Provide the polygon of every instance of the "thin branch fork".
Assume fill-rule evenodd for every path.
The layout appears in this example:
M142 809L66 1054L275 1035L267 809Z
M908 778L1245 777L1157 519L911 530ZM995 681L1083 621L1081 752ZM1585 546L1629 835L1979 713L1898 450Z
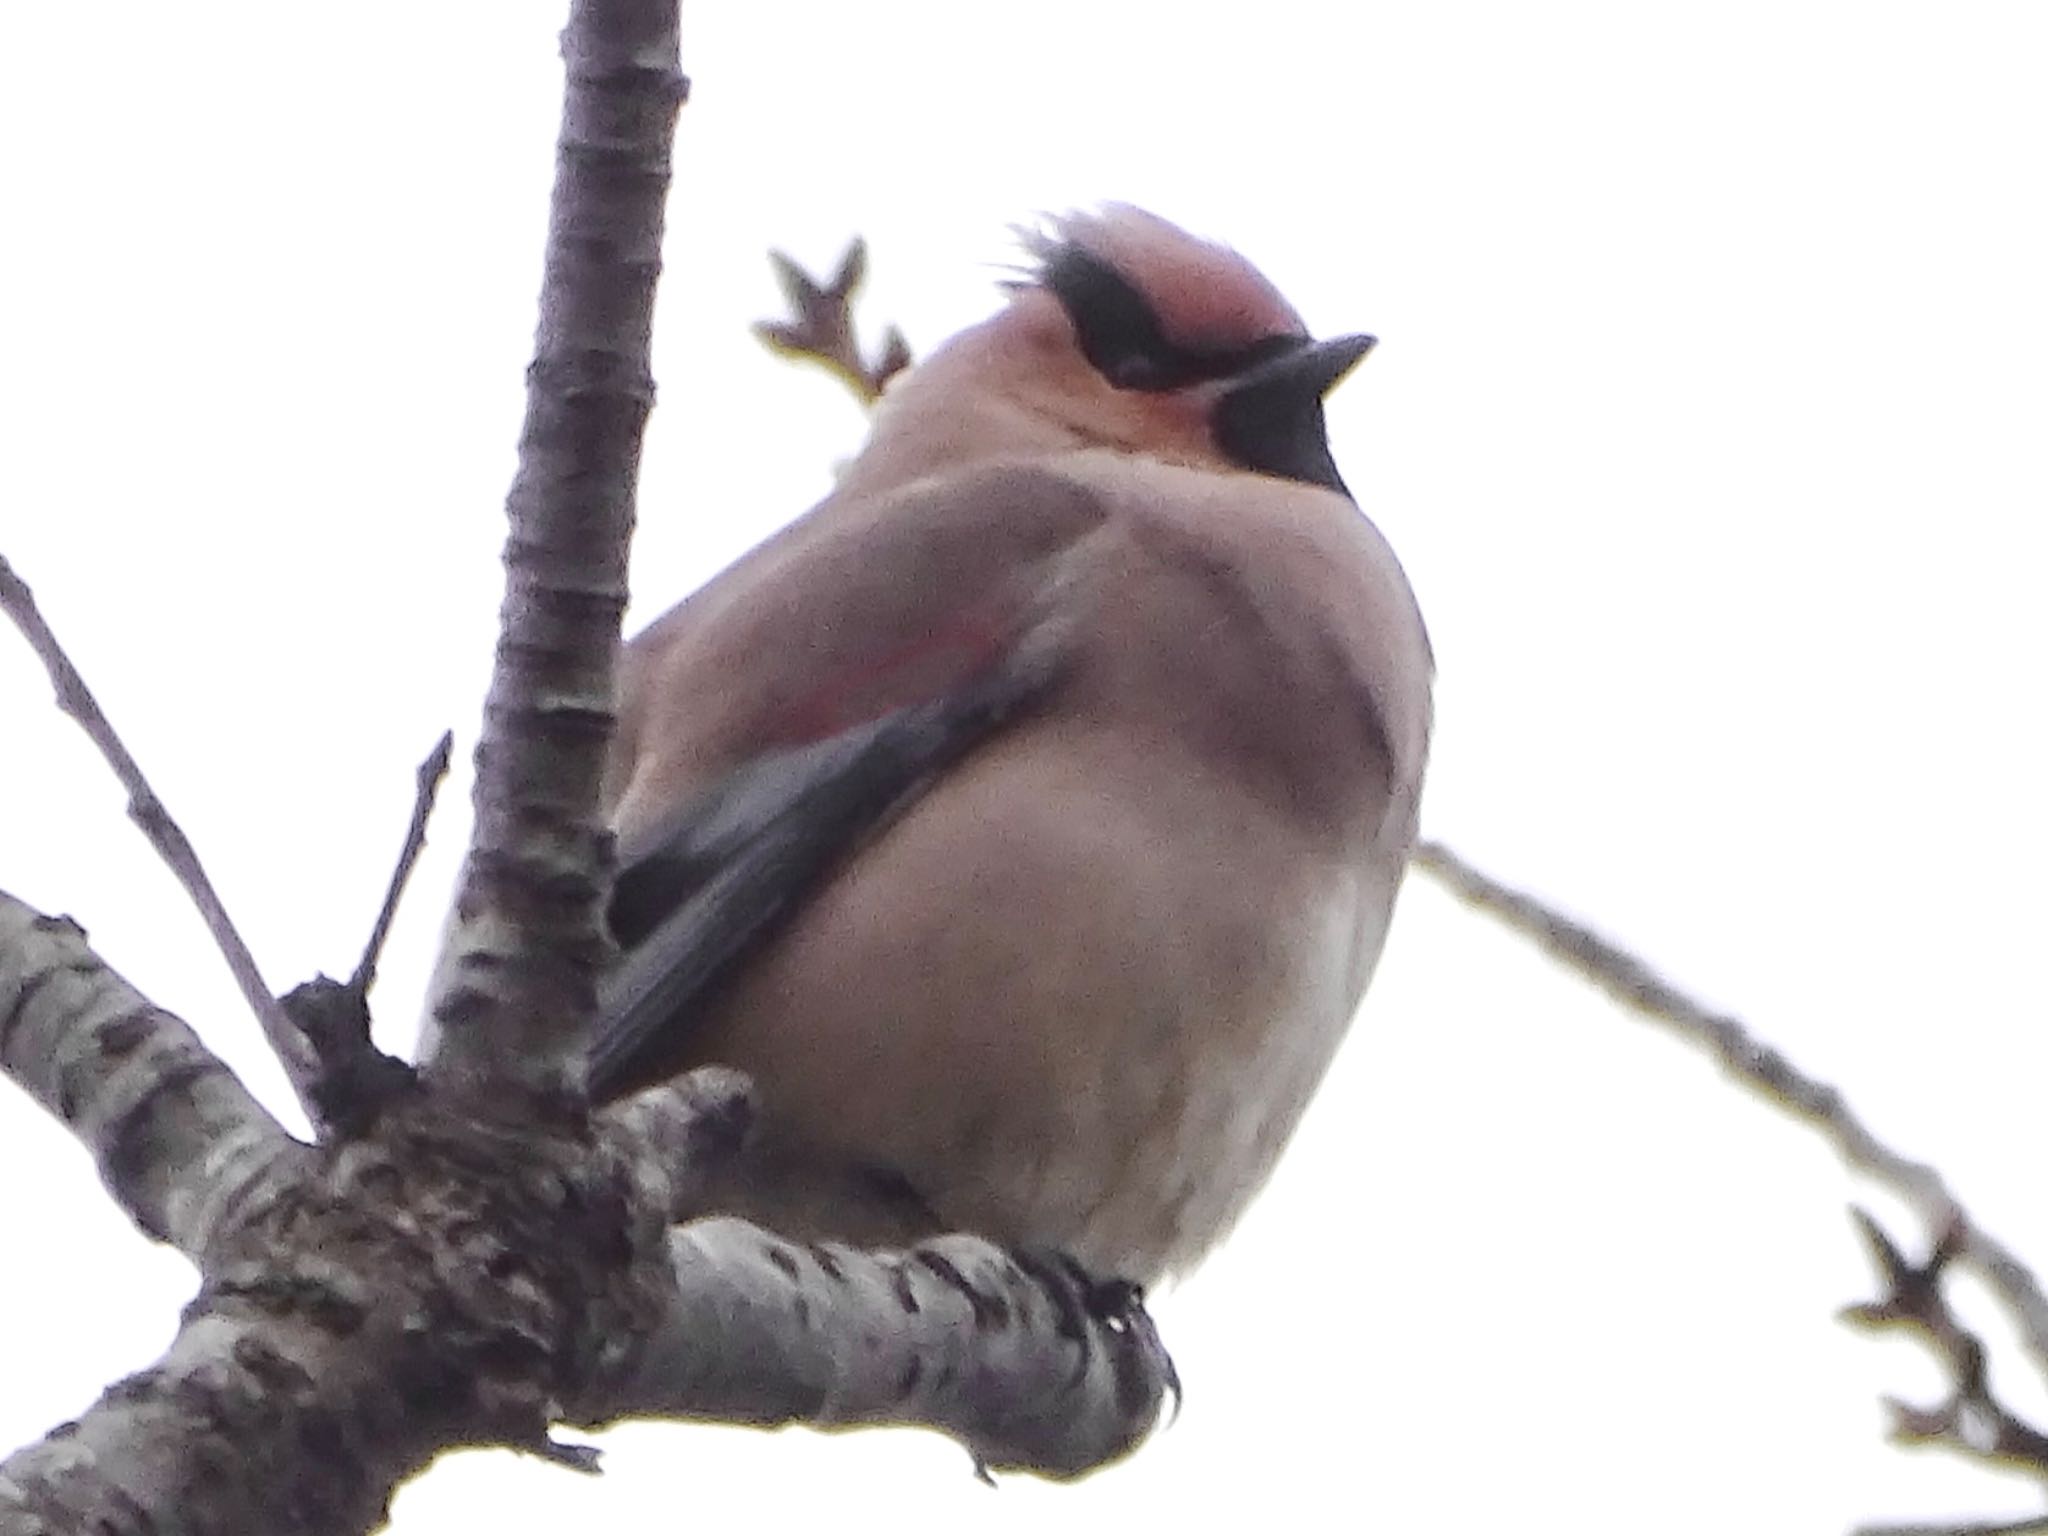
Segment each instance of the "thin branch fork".
M173 1241L200 1265L204 1283L167 1355L46 1439L0 1464L0 1526L127 1533L174 1522L199 1536L281 1525L316 1536L378 1525L395 1484L451 1445L506 1444L587 1468L589 1452L553 1441L552 1421L738 1415L750 1422L929 1423L960 1437L981 1462L1068 1475L1124 1453L1148 1434L1174 1378L1136 1305L1112 1311L1056 1267L1027 1265L973 1238L938 1239L902 1256L801 1248L738 1222L691 1223L706 1173L745 1135L745 1093L729 1084L669 1084L595 1117L574 1092L608 851L595 822L639 439L651 395L645 355L670 134L681 93L672 2L577 0L567 36L568 98L521 469L511 496L504 629L479 753L478 830L456 924L452 983L439 1002L446 1046L423 1081L329 1075L317 1147L287 1137L181 1023L139 998L93 956L75 926L0 899L0 1064L96 1151L110 1189L147 1233ZM340 997L294 994L332 1061L368 1050L360 985L330 983ZM428 765L409 850L439 768ZM375 970L375 937L355 982Z
M287 1519L306 1532L365 1529L397 1479L451 1443L512 1443L582 1466L590 1457L549 1438L560 1405L584 1423L626 1414L945 1424L987 1458L1071 1472L1128 1449L1150 1426L1172 1377L1146 1339L1096 1317L1053 1277L967 1239L943 1239L903 1256L796 1247L738 1222L670 1223L691 1213L695 1180L744 1134L745 1092L728 1084L671 1085L595 1120L580 1116L563 1069L589 1009L589 978L604 949L595 914L607 871L594 817L638 444L652 394L644 363L672 121L682 93L669 8L642 0L579 0L569 31L570 84L533 386L511 512L505 628L479 756L479 831L458 919L453 983L438 1006L451 1046L435 1077L314 1150L289 1139L179 1023L110 980L73 925L0 901L0 1063L94 1148L109 1186L142 1227L200 1260L207 1283L165 1361L107 1396L77 1424L0 1466L0 1517L32 1507L48 1524L130 1529L135 1510L92 1516L85 1495L152 1486L200 1532L276 1520L275 1487L292 1489ZM1900 1410L1900 1431L2039 1467L2044 1439L1989 1398L1981 1343L1949 1315L1938 1282L1949 1262L1972 1262L2020 1317L2035 1355L2048 1360L2048 1304L2019 1260L1973 1227L1934 1172L1888 1150L1822 1085L1598 936L1429 843L1417 865L1626 1001L1708 1046L1739 1076L1824 1129L1847 1159L1942 1216L1936 1256L1916 1267L1871 1223L1866 1229L1889 1291L1855 1320L1920 1329L1950 1364L1959 1394L1939 1410ZM863 268L857 249L827 284L788 285L798 318L763 339L826 364L870 401L908 352L895 343L870 365L854 343L849 308ZM206 1504L205 1432L264 1444L277 1484L249 1482L232 1508ZM302 1048L243 949L236 970L283 1058ZM1018 1353L1027 1369L1068 1362L1085 1411L1016 1386ZM161 811L109 729L110 751L146 830ZM778 1358L790 1316L839 1318ZM0 562L0 599L34 614L24 585ZM922 1317L941 1331L897 1354L904 1319ZM67 662L52 671L63 700L91 699ZM923 1374L930 1348L961 1351L938 1377ZM202 911L220 907L185 847ZM1039 1349L1048 1326L1073 1355ZM204 1426L173 1418L181 1400Z
M1960 1320L1948 1303L1942 1283L1945 1271L1962 1253L1963 1231L1954 1224L1941 1234L1926 1262L1915 1265L1869 1213L1857 1208L1852 1214L1872 1258L1883 1288L1879 1298L1844 1309L1843 1319L1866 1329L1904 1329L1922 1340L1942 1364L1952 1383L1947 1397L1937 1405L1916 1407L1893 1398L1887 1401L1894 1441L1909 1445L1938 1445L1993 1465L2048 1480L2048 1436L2013 1412L1994 1391L1989 1378L1988 1351L1982 1338Z
M91 954L76 926L0 897L0 1064L95 1151L110 1189L148 1234L170 1240L200 1266L204 1283L167 1355L49 1438L0 1463L0 1528L31 1517L53 1530L126 1530L136 1497L202 1536L284 1525L312 1536L371 1529L396 1483L450 1446L499 1444L588 1465L588 1453L555 1442L550 1425L654 1417L832 1425L924 1423L956 1435L983 1464L1069 1476L1130 1451L1153 1427L1173 1376L1155 1335L1094 1308L1069 1276L1019 1262L976 1237L939 1238L903 1255L802 1247L736 1220L688 1222L705 1181L743 1144L751 1110L743 1080L719 1070L660 1086L576 1127L466 1115L426 1091L395 1096L363 1131L310 1149L288 1137L182 1023L149 1005ZM217 1477L223 1458L262 1469L243 1478Z
M1893 1438L1903 1443L1937 1443L1984 1461L2028 1472L2048 1483L2048 1437L2010 1411L1989 1389L1984 1342L1956 1318L1943 1295L1941 1278L1957 1262L1974 1271L2017 1323L2035 1366L2048 1376L2048 1302L2032 1272L2013 1252L1977 1225L1934 1167L1907 1158L1882 1141L1852 1110L1840 1090L1800 1070L1784 1054L1758 1040L1739 1019L1710 1009L1656 972L1648 963L1534 896L1495 880L1440 843L1426 841L1415 851L1414 866L1438 880L1454 896L1536 943L1546 955L1627 1006L1710 1053L1734 1079L1821 1133L1847 1167L1870 1177L1911 1204L1938 1238L1928 1263L1916 1267L1867 1212L1852 1211L1886 1290L1878 1300L1844 1309L1844 1319L1863 1327L1905 1326L1927 1342L1950 1376L1951 1395L1935 1408L1917 1409L1892 1400ZM1866 1536L1966 1536L1969 1531L2026 1530L2028 1522L2012 1526L1870 1527Z
M35 602L32 591L4 557L0 555L0 605L44 663L54 687L58 707L76 721L106 761L128 795L128 813L190 897L303 1105L311 1112L312 1086L319 1068L310 1046L262 977L254 957L235 926L188 838L173 818L126 747Z

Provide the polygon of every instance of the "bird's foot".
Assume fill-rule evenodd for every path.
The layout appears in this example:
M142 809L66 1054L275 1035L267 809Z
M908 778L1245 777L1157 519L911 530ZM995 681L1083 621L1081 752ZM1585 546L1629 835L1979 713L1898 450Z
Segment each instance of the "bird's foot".
M1077 1375L1087 1368L1087 1352L1093 1337L1107 1335L1118 1380L1130 1392L1142 1391L1141 1383L1162 1378L1174 1404L1169 1422L1177 1419L1184 1396L1178 1372L1145 1305L1144 1287L1122 1277L1097 1278L1066 1251L1049 1249L1019 1249L1011 1252L1020 1269L1040 1283L1058 1311L1057 1325L1061 1336L1075 1341L1082 1349Z

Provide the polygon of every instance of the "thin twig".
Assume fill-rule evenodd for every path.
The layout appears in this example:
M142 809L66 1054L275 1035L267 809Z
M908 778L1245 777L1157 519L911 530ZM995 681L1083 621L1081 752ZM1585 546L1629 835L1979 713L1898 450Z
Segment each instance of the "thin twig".
M59 708L73 718L96 746L129 796L128 812L190 896L303 1104L316 1070L312 1052L263 978L254 958L233 923L192 846L148 782L40 612L31 591L4 557L0 557L0 604L42 660L51 679Z
M1713 1011L1655 972L1646 962L1533 897L1487 877L1442 844L1423 842L1413 860L1463 900L1536 942L1548 955L1621 1001L1709 1051L1734 1078L1821 1132L1845 1164L1893 1191L1914 1207L1938 1238L1934 1255L1925 1266L1912 1266L1869 1217L1856 1213L1888 1289L1880 1301L1848 1309L1848 1320L1871 1326L1894 1324L1916 1328L1941 1358L1954 1383L1949 1401L1930 1411L1891 1402L1894 1438L1912 1442L1936 1441L1978 1457L2040 1474L2048 1468L2048 1441L1989 1396L1982 1343L1952 1316L1939 1292L1939 1275L1953 1262L1971 1267L2012 1315L2037 1366L2048 1374L2048 1304L2030 1269L2008 1248L1977 1227L1936 1169L1905 1157L1881 1141L1848 1106L1839 1090L1801 1071L1731 1015ZM2048 1529L2048 1520L2030 1519L2016 1524L1871 1527L1866 1536L1977 1536Z
M358 993L366 996L375 979L377 966L405 888L426 840L426 831L440 785L450 766L454 733L447 730L418 769L412 815L400 855L389 882L385 897L362 957L349 985Z
M403 891L422 848L437 790L449 767L454 734L446 731L417 770L415 797L407 833L370 937L354 975L345 983L320 975L286 993L282 1003L319 1065L307 1092L315 1127L323 1142L359 1138L389 1106L417 1086L412 1066L377 1049L372 1038L368 993Z
M2011 1410L1991 1387L1990 1353L1983 1338L1955 1315L1942 1288L1942 1272L1956 1260L1956 1232L1942 1233L1924 1264L1914 1264L1866 1210L1852 1211L1884 1286L1884 1295L1843 1310L1843 1320L1868 1329L1902 1327L1922 1340L1948 1373L1951 1388L1943 1402L1921 1408L1891 1396L1883 1403L1892 1418L1892 1440L1903 1446L1939 1446L2013 1472L2048 1478L2048 1437Z
M1937 1358L1950 1380L1949 1396L1934 1406L1915 1406L1891 1397L1885 1402L1891 1418L1891 1438L1902 1445L1937 1445L2007 1470L2048 1478L2048 1436L2013 1411L1991 1387L1987 1348L1981 1336L1962 1322L1950 1308L1941 1283L1947 1266L1957 1257L1958 1231L1943 1231L1926 1262L1915 1265L1867 1211L1851 1212L1879 1273L1883 1293L1875 1300L1843 1309L1844 1320L1867 1329L1902 1328L1917 1336Z
M790 319L755 322L753 334L772 350L788 358L821 366L843 383L863 406L874 406L891 379L910 365L911 355L906 339L895 325L886 328L880 350L872 363L861 354L852 312L867 271L866 243L857 237L848 246L831 278L818 280L781 251L770 251L770 260L790 311Z
M1757 1040L1738 1018L1711 1010L1655 972L1646 962L1530 895L1491 879L1442 844L1424 841L1413 860L1461 899L1536 941L1542 949L1625 1004L1665 1024L1711 1052L1734 1077L1823 1133L1845 1164L1895 1192L1916 1209L1933 1233L1955 1232L1956 1257L1976 1272L2011 1312L2040 1371L2048 1376L2048 1303L2034 1274L2015 1252L1977 1226L1936 1168L1907 1158L1879 1139L1848 1105L1838 1089L1797 1069L1780 1051Z

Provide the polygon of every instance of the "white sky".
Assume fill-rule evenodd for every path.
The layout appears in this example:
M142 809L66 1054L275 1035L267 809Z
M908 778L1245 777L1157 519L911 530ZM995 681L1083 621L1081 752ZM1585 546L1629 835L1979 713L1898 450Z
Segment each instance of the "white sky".
M744 331L774 304L766 246L825 263L856 229L874 246L871 317L898 319L921 346L987 311L1012 220L1122 197L1238 245L1325 331L1372 329L1384 342L1331 412L1344 474L1406 561L1437 639L1440 725L1426 829L1606 926L1833 1080L1901 1147L1939 1161L1990 1227L2048 1266L2040 1122L2048 759L2041 720L2048 401L2048 9L2023 3L1426 4L693 4L684 17L696 98L683 119L636 574L646 618L819 494L862 423L829 383L770 361ZM414 764L445 724L475 735L556 116L558 0L362 0L344 8L111 0L0 11L0 203L6 210L0 537L205 857L277 985L352 965L405 819ZM396 1530L660 1529L736 1510L881 1532L959 1520L993 1532L1297 1522L1309 1529L1836 1532L1861 1519L2036 1509L2027 1486L1882 1444L1881 1394L1927 1395L1933 1372L1911 1346L1850 1335L1831 1316L1869 1285L1843 1210L1855 1189L1808 1136L1418 881L1358 1030L1270 1193L1232 1242L1158 1312L1190 1386L1182 1421L1130 1464L1073 1489L972 1483L963 1454L933 1437L643 1429L611 1435L602 1482L493 1454L442 1465L400 1497ZM277 1097L280 1086L206 941L22 647L0 634L0 885L85 922L106 956ZM73 1144L2 1089L0 1443L36 1436L162 1348L192 1276L127 1230ZM467 811L457 786L378 1000L388 1038L403 1045ZM2039 1414L2048 1396L2012 1369L1999 1379Z

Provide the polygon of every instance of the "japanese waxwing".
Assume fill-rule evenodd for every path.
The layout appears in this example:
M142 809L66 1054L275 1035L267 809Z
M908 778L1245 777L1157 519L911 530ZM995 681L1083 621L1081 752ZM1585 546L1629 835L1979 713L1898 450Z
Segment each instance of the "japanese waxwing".
M757 1087L757 1138L718 1202L794 1237L892 1246L950 1229L1070 1255L1096 1274L1147 1283L1188 1268L1219 1240L1266 1178L1330 1060L1374 970L1413 837L1430 724L1431 653L1412 593L1391 549L1346 492L1326 442L1321 398L1373 345L1364 335L1318 342L1265 278L1238 255L1135 208L1114 205L1030 236L1031 268L996 315L951 339L887 389L865 445L828 498L649 627L625 648L608 802L623 871L611 916L622 955L603 988L589 1084L604 1099L704 1063L743 1068Z

